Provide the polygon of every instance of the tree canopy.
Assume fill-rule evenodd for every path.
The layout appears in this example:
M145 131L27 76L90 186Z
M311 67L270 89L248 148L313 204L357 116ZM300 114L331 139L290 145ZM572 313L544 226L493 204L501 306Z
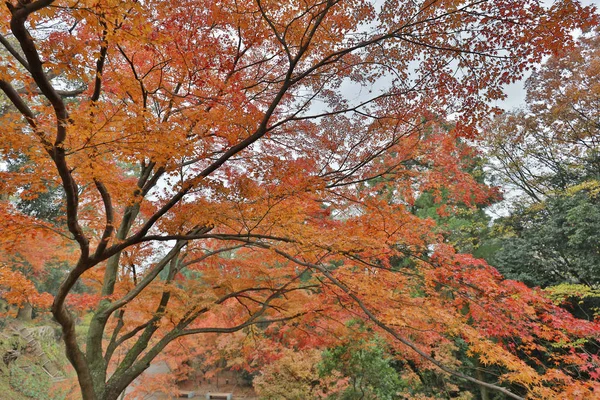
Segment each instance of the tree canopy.
M425 192L448 209L485 203L497 193L471 175L473 149L462 139L475 137L480 121L490 113L489 101L502 98L504 86L520 79L530 66L575 44L570 31L598 24L596 10L572 0L560 0L547 7L534 0L378 2L357 0L277 1L30 0L9 2L2 8L0 86L5 98L1 116L0 151L4 161L18 166L0 173L2 252L26 256L46 245L45 257L60 261L60 284L53 293L51 313L61 326L68 357L75 370L84 400L114 400L172 343L210 335L263 329L282 346L301 348L332 344L351 319L363 318L394 351L417 369L430 369L518 398L585 398L600 392L598 356L581 345L599 335L596 322L576 319L537 290L506 279L482 261L456 251L434 227L434 219L414 214L415 199ZM499 372L492 382L460 367L458 342L462 352ZM2 259L2 288L27 280L12 259ZM52 203L48 213L30 212L15 199L32 200L46 194ZM75 329L80 314L91 313L89 329L83 334ZM31 286L10 301L34 300ZM84 282L86 293L75 293Z
M486 136L491 176L517 195L511 200L510 215L498 219L492 228L488 245L496 250L489 254L488 261L508 277L522 281L531 286L545 287L579 316L591 318L597 313L598 262L597 231L599 220L598 192L600 175L598 146L600 114L597 105L600 100L600 92L595 78L600 58L599 32L597 28L579 36L573 48L550 57L526 82L527 95L525 108L500 116L491 124Z

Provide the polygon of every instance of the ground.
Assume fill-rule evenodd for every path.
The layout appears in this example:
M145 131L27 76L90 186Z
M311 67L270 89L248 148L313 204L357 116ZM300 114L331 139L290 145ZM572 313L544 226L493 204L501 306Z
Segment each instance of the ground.
M253 389L241 376L241 374L233 371L222 371L211 374L203 374L199 373L187 380L179 383L179 389L183 391L194 391L194 398L200 398L204 399L206 394L210 392L233 393L233 399L255 400L258 399ZM144 374L146 378L170 373L169 367L163 361L150 366ZM136 400L163 400L172 399L173 397L168 395L155 393L134 399ZM132 393L135 389L135 382L125 393ZM212 376L209 379L206 375ZM145 379L142 376L141 380Z

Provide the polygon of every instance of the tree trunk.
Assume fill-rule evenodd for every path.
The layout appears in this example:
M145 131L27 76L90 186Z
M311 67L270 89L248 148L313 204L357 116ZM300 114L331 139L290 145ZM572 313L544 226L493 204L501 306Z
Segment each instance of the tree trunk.
M30 303L24 303L18 310L17 315L17 319L23 321L31 321L32 319L32 313L33 309Z
M485 382L485 376L484 372L480 369L482 367L477 359L475 359L476 373L476 378L480 380ZM481 400L490 400L488 388L480 385L480 390Z

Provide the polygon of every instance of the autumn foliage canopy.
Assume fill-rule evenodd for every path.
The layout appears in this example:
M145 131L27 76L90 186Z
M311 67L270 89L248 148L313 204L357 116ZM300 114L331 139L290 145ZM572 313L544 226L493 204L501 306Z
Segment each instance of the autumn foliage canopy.
M425 191L446 204L439 213L451 213L453 206L484 204L498 193L476 181L467 171L476 154L466 140L477 135L478 122L490 114L489 102L503 97L502 87L521 78L531 65L572 45L571 31L598 23L595 11L570 0L559 0L547 9L532 0L365 1L361 0L254 1L10 0L1 9L0 89L4 92L0 137L2 160L23 160L18 168L0 173L1 202L0 283L5 300L19 304L27 300L43 308L48 295L36 292L30 280L48 273L49 264L61 271L59 287L53 288L51 312L62 328L66 348L84 399L115 399L174 340L202 341L212 334L258 331L290 349L315 348L334 342L352 319L360 318L387 341L400 359L500 391L513 398L590 398L600 395L600 360L584 346L599 335L597 323L578 320L537 292L518 282L504 280L496 270L446 244L432 220L418 218L412 210L415 199ZM502 373L492 383L459 371L458 343L483 366L496 366ZM16 208L14 199L31 200L49 192L59 193L52 202L61 217L51 220ZM94 313L86 335L76 333L76 318Z

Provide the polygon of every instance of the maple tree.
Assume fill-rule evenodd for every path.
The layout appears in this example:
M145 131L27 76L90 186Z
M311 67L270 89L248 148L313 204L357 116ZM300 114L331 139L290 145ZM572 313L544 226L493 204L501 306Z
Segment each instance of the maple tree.
M258 377L254 379L254 384L260 397L266 399L273 399L284 398L288 399L313 398L321 398L318 394L318 386L321 385L320 378L317 368L318 364L321 360L320 352L314 349L303 352L298 352L287 349L284 355L275 362L265 367L263 373Z
M168 345L194 335L236 332L257 325L271 329L289 320L296 321L277 332L294 336L295 346L318 346L330 321L343 322L359 314L389 338L395 350L423 368L438 370L520 399L520 395L498 385L507 382L529 396L587 395L598 390L598 357L581 350L580 341L598 334L596 323L574 319L539 293L503 278L485 263L454 252L433 230L434 221L413 216L408 206L425 190L448 205L481 203L492 194L466 171L460 137L473 137L479 120L489 112L487 101L503 97L502 86L518 80L530 65L572 43L569 31L597 23L594 9L569 0L558 1L547 9L532 0L387 2L381 4L358 0L284 1L101 1L38 0L9 2L2 8L0 88L11 105L1 116L0 149L4 158L27 160L27 169L1 174L5 195L34 197L55 187L63 188L59 207L66 217L54 224L21 215L6 197L3 204L9 228L3 242L19 241L23 230L51 232L72 243L57 246L57 252L74 245L76 256L55 293L51 311L63 330L63 339L84 399L116 399ZM489 383L457 371L454 341L460 337L482 364L502 367L500 382ZM87 335L76 333L76 312L93 313ZM553 352L564 368L542 367L538 353ZM455 115L455 128L446 130L438 116ZM75 295L72 288L84 279L89 293Z

